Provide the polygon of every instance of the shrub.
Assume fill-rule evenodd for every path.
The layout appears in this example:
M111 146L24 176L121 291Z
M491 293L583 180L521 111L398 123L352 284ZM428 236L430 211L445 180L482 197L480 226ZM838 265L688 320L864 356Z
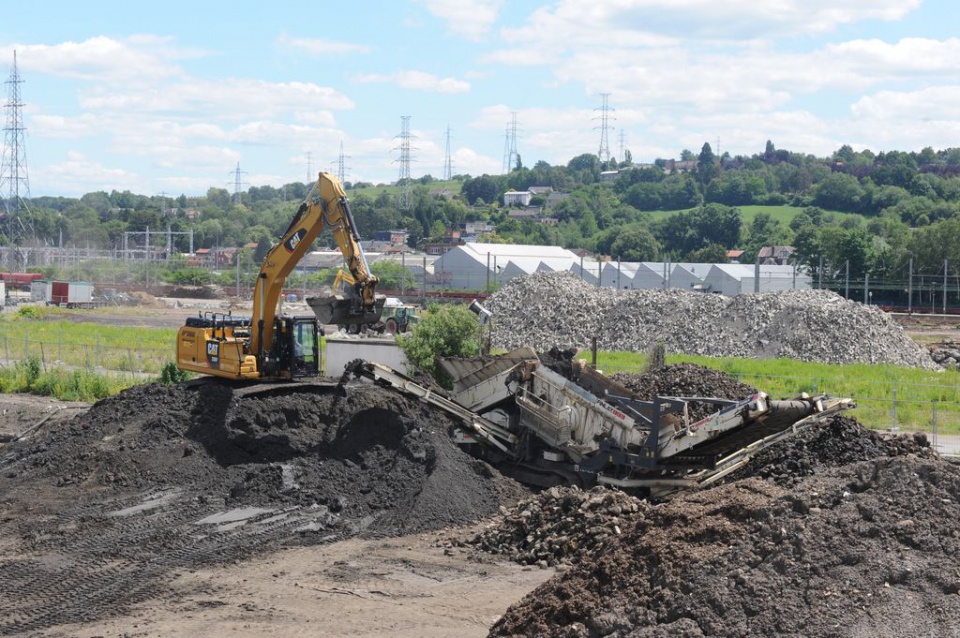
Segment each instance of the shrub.
M183 382L189 378L189 373L178 368L174 362L167 362L162 368L159 380L161 384L168 385Z
M470 357L480 355L480 339L478 319L466 306L453 304L431 306L410 333L398 336L397 341L409 362L421 370L431 375L446 388L451 387L450 379L446 378L436 364L437 357L453 356Z

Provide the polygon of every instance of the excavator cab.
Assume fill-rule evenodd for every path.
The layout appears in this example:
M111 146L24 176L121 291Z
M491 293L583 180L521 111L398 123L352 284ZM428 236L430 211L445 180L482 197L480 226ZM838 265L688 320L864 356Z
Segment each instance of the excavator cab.
M277 376L289 376L293 378L318 376L320 371L320 349L318 324L315 317L299 316L280 316L277 321L279 325L274 332L274 358L278 365Z

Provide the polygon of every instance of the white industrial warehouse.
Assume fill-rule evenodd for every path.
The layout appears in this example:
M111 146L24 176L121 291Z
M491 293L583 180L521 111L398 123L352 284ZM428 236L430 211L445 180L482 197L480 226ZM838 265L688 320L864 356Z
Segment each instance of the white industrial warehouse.
M491 289L505 285L514 278L544 271L569 271L593 285L625 289L649 289L676 288L731 295L746 293L812 288L810 276L791 265L760 264L756 265L696 263L596 261L590 258L586 259L569 250L556 246L468 243L452 249L433 262L433 280L436 286L450 291Z

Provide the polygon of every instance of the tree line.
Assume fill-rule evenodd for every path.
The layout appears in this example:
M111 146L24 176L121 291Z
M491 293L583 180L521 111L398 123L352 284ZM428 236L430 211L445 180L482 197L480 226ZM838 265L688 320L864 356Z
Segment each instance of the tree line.
M660 158L647 165L636 164L628 157L603 163L593 154L582 154L559 166L540 161L527 168L519 157L508 175L457 176L443 183L427 175L410 183L410 208L400 210L394 187L351 182L345 184L362 238L370 238L378 230L406 229L412 247L427 239L437 239L468 222L487 222L497 229L481 241L560 245L628 261L677 261L724 262L729 249L744 249L743 261L752 262L761 246L795 245L797 260L819 278L835 279L842 269L844 277L877 282L904 279L908 273L942 274L945 262L960 263L960 149L874 152L843 146L826 158L779 149L769 140L763 152L748 156L716 155L706 142L698 154L685 149L677 162ZM165 197L98 191L79 198L34 197L21 220L30 231L27 240L40 244L96 248L121 248L125 232L161 231L192 232L194 249L257 243L260 255L278 238L313 184L291 182L281 187L252 187L236 196L221 188L212 188L202 197ZM545 186L566 197L547 208L547 195L535 196L531 205L543 207L539 216L516 219L501 203L506 190L526 190L533 186ZM175 249L180 253L189 250L187 237L177 234ZM768 208L745 216L742 209L750 205Z

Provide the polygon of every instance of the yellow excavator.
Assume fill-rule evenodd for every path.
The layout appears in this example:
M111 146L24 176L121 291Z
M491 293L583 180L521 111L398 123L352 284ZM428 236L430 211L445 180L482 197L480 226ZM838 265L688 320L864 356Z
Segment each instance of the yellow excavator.
M254 289L252 317L248 318L221 313L205 313L188 319L178 332L176 350L178 369L230 379L251 380L277 380L317 376L320 370L319 334L321 324L354 325L376 324L380 321L385 297L376 294L378 278L371 273L359 242L359 235L341 183L332 175L321 172L317 182L299 208L279 242L270 249L263 261ZM284 281L324 228L330 228L354 283L347 290L348 294L308 300L314 316L290 316L278 313Z

